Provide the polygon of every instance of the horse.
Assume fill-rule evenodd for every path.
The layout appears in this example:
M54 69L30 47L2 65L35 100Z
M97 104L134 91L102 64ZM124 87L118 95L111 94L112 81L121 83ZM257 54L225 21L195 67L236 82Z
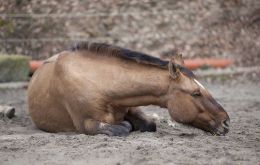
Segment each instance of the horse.
M156 124L154 120L140 110L139 106L154 105L167 108L172 120L198 128L216 135L224 135L228 132L230 120L228 114L223 108L212 96L208 91L196 78L192 71L186 68L181 55L174 56L168 61L163 60L149 55L109 44L88 42L79 42L70 49L65 50L45 60L44 64L36 71L30 81L28 88L28 101L29 113L36 126L41 130L54 133L59 132L72 132L83 133L88 135L105 134L111 136L127 136L131 131L152 132L156 131Z

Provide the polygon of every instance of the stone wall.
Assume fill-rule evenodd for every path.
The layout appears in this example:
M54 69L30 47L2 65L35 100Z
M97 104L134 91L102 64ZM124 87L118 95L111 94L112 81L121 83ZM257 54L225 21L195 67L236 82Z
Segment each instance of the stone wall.
M226 57L235 59L237 64L244 65L259 65L260 59L260 0L151 0L68 0L64 1L60 0L54 0L50 1L44 0L0 0L0 52L7 53L27 54L35 59L43 59L65 49L70 45L78 41L94 41L105 42L156 55L169 51L182 51L185 57Z

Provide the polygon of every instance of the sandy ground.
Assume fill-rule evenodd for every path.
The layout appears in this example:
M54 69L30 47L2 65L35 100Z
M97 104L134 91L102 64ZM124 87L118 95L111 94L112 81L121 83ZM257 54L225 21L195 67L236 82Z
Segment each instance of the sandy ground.
M108 164L203 164L260 164L260 84L249 82L245 83L226 83L221 84L217 83L205 84L218 100L225 108L229 114L231 119L231 131L225 136L213 136L200 130L175 123L169 122L169 116L167 110L151 106L143 108L145 112L151 115L155 112L161 118L157 121L158 131L154 133L147 133L133 132L127 137L109 137L105 135L90 136L82 134L68 133L64 133L54 134L43 132L35 128L28 115L26 101L26 89L16 89L0 90L0 104L9 104L16 107L16 117L10 120L4 118L0 119L0 165L8 164L12 165L17 164Z

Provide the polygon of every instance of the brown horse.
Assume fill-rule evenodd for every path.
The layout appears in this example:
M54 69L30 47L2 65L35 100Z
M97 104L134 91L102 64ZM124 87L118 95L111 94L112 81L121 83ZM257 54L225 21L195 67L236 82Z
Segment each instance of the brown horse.
M76 45L69 51L64 51L46 60L44 64L33 76L29 85L28 94L29 111L33 121L39 129L50 132L76 131L82 133L94 135L101 134L124 136L135 130L148 131L156 131L156 127L155 122L139 110L136 106L157 105L168 109L173 120L199 128L217 135L223 135L228 132L229 122L229 117L225 111L214 99L209 93L195 78L192 72L183 66L183 61L181 56L177 56L169 61L165 61L140 53L118 47L105 44L83 42Z

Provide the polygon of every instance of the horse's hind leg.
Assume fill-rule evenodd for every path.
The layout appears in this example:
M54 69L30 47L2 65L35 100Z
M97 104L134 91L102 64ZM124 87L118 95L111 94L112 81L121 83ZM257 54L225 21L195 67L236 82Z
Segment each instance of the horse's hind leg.
M156 125L155 121L151 118L150 118L142 112L139 108L133 107L131 108L129 108L128 112L125 117L125 120L129 121L132 124L133 128L134 131L139 130L142 132L148 131L149 132L155 132L156 130Z
M92 135L101 134L105 134L111 136L127 136L130 132L132 130L132 126L131 125L128 121L124 121L117 125L110 124L106 123L91 119L87 119L84 121L85 133L88 134Z

